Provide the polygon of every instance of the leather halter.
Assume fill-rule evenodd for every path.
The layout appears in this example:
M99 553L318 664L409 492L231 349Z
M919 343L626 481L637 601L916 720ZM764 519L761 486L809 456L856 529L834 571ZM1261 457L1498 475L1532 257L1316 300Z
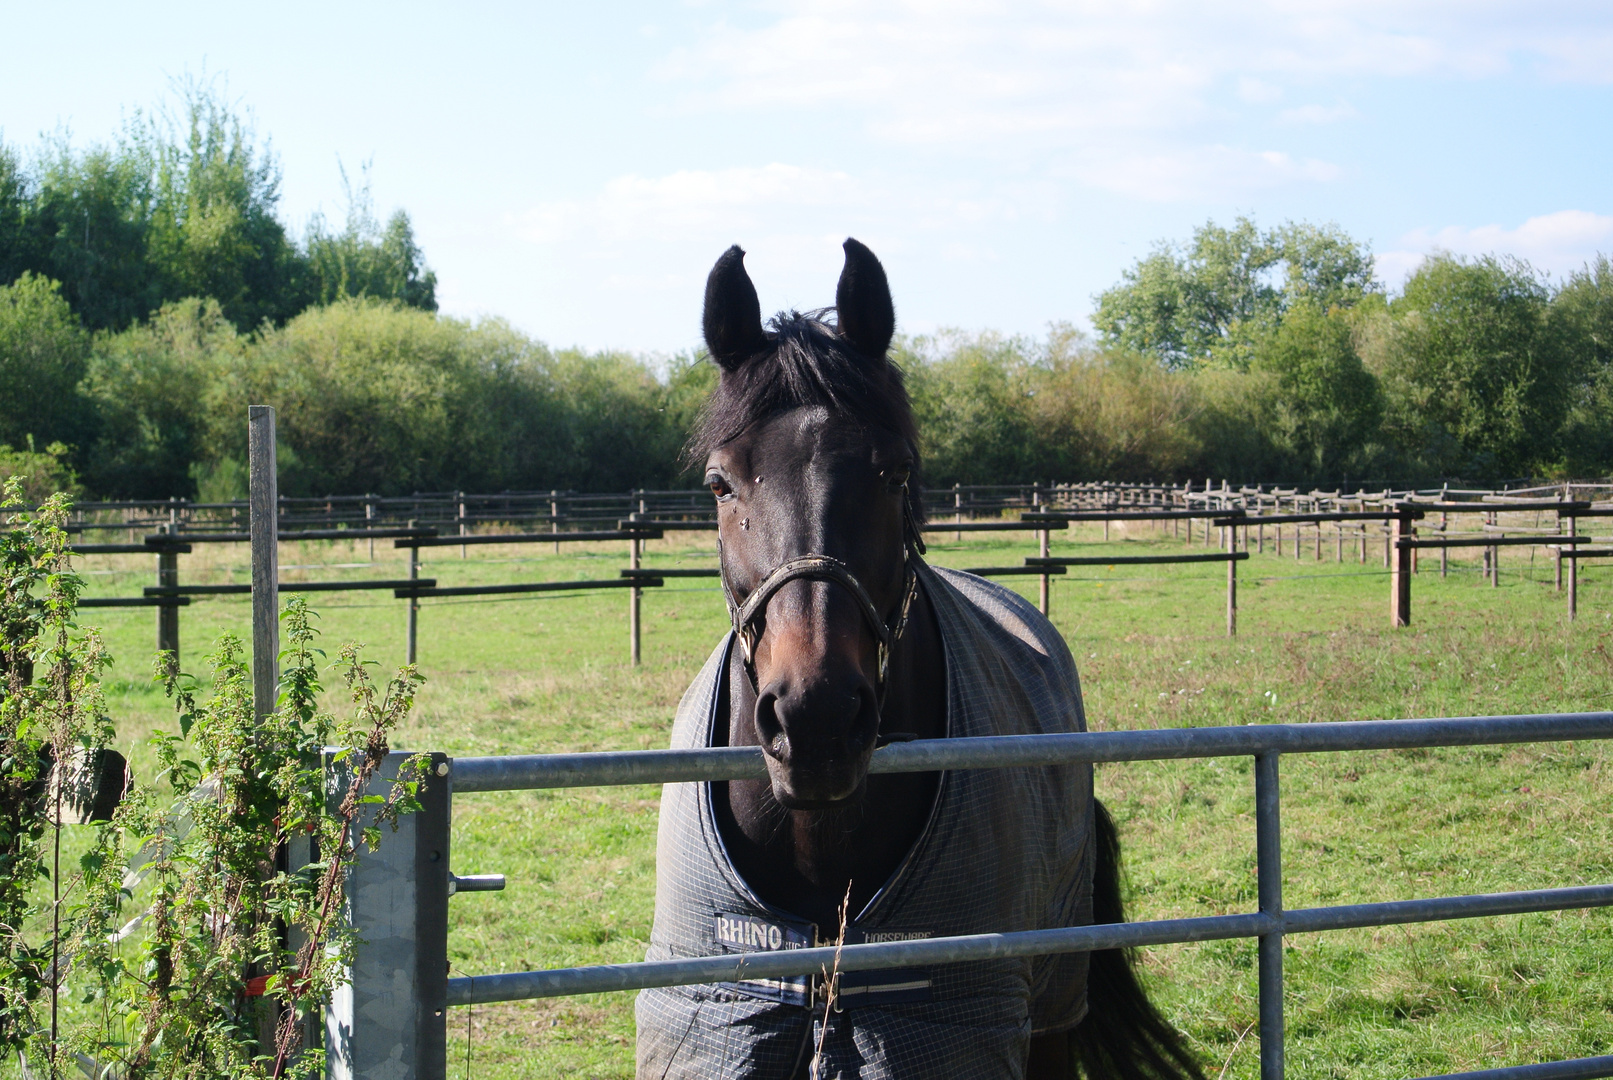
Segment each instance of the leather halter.
M901 600L889 617L882 617L867 590L843 561L826 555L808 554L789 559L769 572L740 606L735 600L725 567L721 572L721 580L735 634L740 644L743 664L754 690L759 690L754 663L754 651L768 602L783 586L794 580L822 580L840 584L852 595L862 615L878 639L877 706L883 706L890 655L905 632L918 584L915 564L926 549L905 483L903 487L904 536L903 541L904 581ZM719 560L722 555L719 535Z

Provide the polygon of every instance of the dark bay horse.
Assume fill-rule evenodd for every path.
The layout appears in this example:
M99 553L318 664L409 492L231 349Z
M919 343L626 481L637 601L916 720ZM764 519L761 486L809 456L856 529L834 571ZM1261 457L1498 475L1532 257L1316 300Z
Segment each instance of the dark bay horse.
M870 776L870 757L885 741L1084 729L1075 664L1055 629L1018 595L977 577L929 567L922 558L918 438L899 369L886 358L896 319L884 269L867 247L848 239L833 312L778 315L766 326L737 245L720 257L707 282L703 333L721 379L690 447L718 504L720 569L734 625L680 705L674 746L760 746L769 780L668 786L663 799L652 959L863 941L1030 929L1122 920L1116 831L1092 793L1090 766ZM934 969L842 974L832 989L813 979L768 980L646 991L638 999L640 1077L997 1077L1203 1080L1177 1032L1147 1001L1126 955L1115 952L950 965Z

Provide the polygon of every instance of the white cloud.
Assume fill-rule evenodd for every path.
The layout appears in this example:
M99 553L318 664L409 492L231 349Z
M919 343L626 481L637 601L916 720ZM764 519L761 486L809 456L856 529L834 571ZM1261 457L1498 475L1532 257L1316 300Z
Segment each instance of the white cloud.
M1512 230L1496 224L1475 227L1447 226L1439 229L1419 228L1401 237L1397 249L1376 256L1378 277L1393 287L1401 284L1432 250L1443 250L1462 255L1510 254L1527 260L1536 267L1560 277L1574 272L1599 253L1613 253L1613 217L1580 210L1567 210L1530 218Z
M1469 79L1518 72L1549 79L1613 82L1613 40L1602 5L1576 0L1255 0L1209 5L1196 0L1138 0L1119 4L1085 0L953 0L803 0L711 24L697 42L667 55L653 73L671 88L666 109L711 112L817 111L835 126L849 124L875 138L965 155L1010 154L1023 161L1053 155L1097 175L1130 176L1149 160L1184 155L1225 156L1213 132L1232 115L1296 126L1337 122L1357 115L1348 104L1306 104L1276 112L1277 102L1324 88L1329 80L1422 77ZM1241 170L1257 193L1276 176L1284 183L1314 183L1333 174L1319 163L1258 165L1258 158L1292 151L1280 145L1236 150L1257 166ZM1226 169L1210 169L1208 186L1195 185L1190 175L1168 186L1172 198L1202 198L1225 192Z

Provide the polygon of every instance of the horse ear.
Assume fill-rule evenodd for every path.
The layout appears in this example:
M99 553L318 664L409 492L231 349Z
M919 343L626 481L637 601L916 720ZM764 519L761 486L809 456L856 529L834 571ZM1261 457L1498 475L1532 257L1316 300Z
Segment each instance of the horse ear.
M708 276L703 310L703 333L710 355L723 370L730 371L766 346L766 336L762 325L758 295L743 265L744 251L734 244L719 258Z
M844 241L845 261L836 292L839 330L842 336L859 351L872 357L884 357L894 335L895 315L886 275L877 257L863 244L851 237Z

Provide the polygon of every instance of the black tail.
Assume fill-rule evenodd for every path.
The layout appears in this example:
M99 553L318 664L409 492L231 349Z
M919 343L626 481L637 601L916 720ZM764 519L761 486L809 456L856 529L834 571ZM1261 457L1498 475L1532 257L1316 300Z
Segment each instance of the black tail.
M1087 1080L1205 1080L1201 1066L1182 1041L1181 1035L1149 1002L1136 976L1129 950L1115 949L1091 953L1088 987L1088 1014L1069 1039L1072 1055ZM1096 861L1094 887L1094 923L1117 923L1125 921L1120 890L1120 844L1116 828L1105 807L1094 799L1094 832Z

